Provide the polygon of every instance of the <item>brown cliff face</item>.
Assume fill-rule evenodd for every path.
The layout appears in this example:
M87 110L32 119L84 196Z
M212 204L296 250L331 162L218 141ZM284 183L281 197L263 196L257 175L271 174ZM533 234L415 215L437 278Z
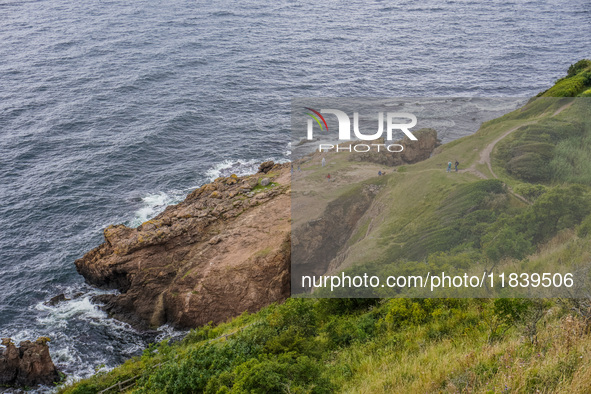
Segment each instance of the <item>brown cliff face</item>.
M401 140L394 142L404 146L403 152L394 152L390 153L382 149L380 152L374 151L363 153L358 153L350 156L350 160L359 161L364 161L389 166L397 166L407 164L413 164L428 159L436 148L441 144L437 137L437 132L433 129L421 129L413 133L416 137L418 141L412 141L406 136ZM385 140L381 139L373 142L383 144Z
M290 181L289 164L279 165L265 162L254 176L221 178L194 191L180 204L168 207L164 212L135 229L120 225L110 226L104 230L105 242L75 262L78 271L91 284L105 288L117 288L121 294L101 296L99 300L106 303L105 309L114 317L141 327L154 327L166 323L179 327L195 327L212 321L218 323L247 311L253 312L273 302L284 300L290 294Z
M47 343L48 338L41 337L36 342L26 341L20 342L19 347L13 344L9 338L2 338L2 345L6 347L0 351L0 385L5 386L30 387L38 385L51 385L56 382L59 382L61 378L56 368L51 359Z

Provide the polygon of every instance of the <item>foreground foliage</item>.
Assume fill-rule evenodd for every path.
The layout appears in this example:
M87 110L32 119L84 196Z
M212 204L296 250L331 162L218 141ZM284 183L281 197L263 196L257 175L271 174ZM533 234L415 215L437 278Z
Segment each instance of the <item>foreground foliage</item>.
M464 299L400 299L385 300L363 299L290 299L281 305L273 305L253 315L245 315L230 323L215 328L208 326L195 330L182 342L174 344L162 343L145 350L143 355L110 372L92 377L62 391L69 393L94 393L128 377L140 375L130 392L143 393L286 393L375 392L438 392L498 392L505 391L536 392L575 391L591 383L591 339L588 320L583 316L568 312L573 307L568 300L549 301L513 299L484 300ZM222 332L233 332L239 326L246 327L227 339L208 342L206 338L215 337Z

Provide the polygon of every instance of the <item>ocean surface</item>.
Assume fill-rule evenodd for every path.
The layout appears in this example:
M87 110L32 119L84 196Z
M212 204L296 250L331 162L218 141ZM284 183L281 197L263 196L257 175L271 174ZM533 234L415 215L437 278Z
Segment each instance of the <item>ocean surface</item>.
M54 362L73 380L113 366L140 352L150 339L121 322L109 319L89 300L101 291L88 287L74 269L74 260L102 242L102 228L115 222L135 226L182 199L192 189L222 174L249 174L262 160L289 160L290 146L290 100L295 97L317 96L340 97L531 96L550 87L576 60L591 56L591 4L588 0L510 1L325 1L308 4L292 1L192 1L52 0L22 1L0 0L0 336L23 340L49 335ZM43 303L61 292L73 299L50 307ZM162 326L158 338L181 334Z

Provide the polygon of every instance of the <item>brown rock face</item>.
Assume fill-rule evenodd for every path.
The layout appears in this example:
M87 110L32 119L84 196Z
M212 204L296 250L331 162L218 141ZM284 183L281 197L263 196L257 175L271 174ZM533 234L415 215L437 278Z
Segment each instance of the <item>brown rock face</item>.
M179 327L195 327L212 321L216 323L224 321L245 311L253 312L273 302L287 298L290 293L290 189L289 164L277 165L266 163L263 173L241 178L236 176L221 178L194 191L180 204L169 207L155 218L134 229L121 225L108 226L104 231L105 242L75 262L78 271L91 284L105 288L117 288L122 294L101 296L100 300L106 303L105 309L114 317L141 327L156 326L166 323ZM264 177L272 182L263 188L258 181Z
M56 382L60 381L60 376L50 356L46 338L39 338L36 342L26 341L21 342L17 348L8 338L3 338L2 343L5 347L0 353L0 385L6 386L29 387L39 385L50 385Z
M270 171L273 167L274 166L274 162L272 161L268 161L261 163L258 170L262 173L266 173Z
M433 152L440 144L440 142L437 137L437 132L433 129L421 129L412 133L417 137L418 141L411 141L406 135L403 140L395 142L404 146L403 152L387 152L383 147L380 152L372 151L364 153L357 153L350 156L350 160L371 162L388 166L395 166L407 164L411 164L428 159ZM383 138L372 143L384 143Z

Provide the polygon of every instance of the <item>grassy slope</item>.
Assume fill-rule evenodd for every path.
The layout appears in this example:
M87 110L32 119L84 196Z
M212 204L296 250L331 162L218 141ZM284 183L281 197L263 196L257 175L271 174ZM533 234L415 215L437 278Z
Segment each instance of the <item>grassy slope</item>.
M315 300L291 299L281 305L272 305L253 315L240 317L220 326L196 329L183 342L173 345L161 344L146 350L143 355L115 369L62 389L69 393L94 393L120 381L139 376L130 391L141 392L474 392L588 392L591 385L591 339L588 322L578 314L572 314L572 300L503 300L451 299ZM567 180L549 176L535 188L514 167L507 169L507 158L519 144L531 143L524 128L511 133L493 148L492 170L501 181L520 193L525 192L533 205L526 204L509 191L493 192L495 180L486 163L479 163L481 150L512 128L525 124L542 125L579 116L582 110L561 102L534 101L525 108L484 124L478 132L443 146L438 155L389 175L375 205L381 214L376 219L362 218L350 242L349 264L368 261L471 261L484 258L499 258L501 266L540 269L560 261L587 261L591 255L591 219L574 219L545 232L527 234L530 249L509 250L507 255L499 254L485 234L473 236L483 225L488 232L519 226L510 218L518 216L517 222L530 220L543 230L545 217L536 210L555 189ZM580 62L569 69L569 75L543 94L547 96L588 95L590 63ZM463 168L477 170L490 180L484 182L472 171L448 174L444 172L444 164L457 159ZM352 186L346 184L321 191L326 201L346 193ZM465 220L466 208L474 208L490 216L483 222ZM337 178L345 165L336 157L331 159L331 174ZM323 175L307 166L312 181L323 182ZM568 149L552 152L555 160L560 161ZM449 232L464 234L457 239L449 239ZM527 258L513 256L526 250ZM230 337L211 340L227 333L233 333ZM577 148L586 151L590 148L578 143ZM586 189L581 199L588 201Z

